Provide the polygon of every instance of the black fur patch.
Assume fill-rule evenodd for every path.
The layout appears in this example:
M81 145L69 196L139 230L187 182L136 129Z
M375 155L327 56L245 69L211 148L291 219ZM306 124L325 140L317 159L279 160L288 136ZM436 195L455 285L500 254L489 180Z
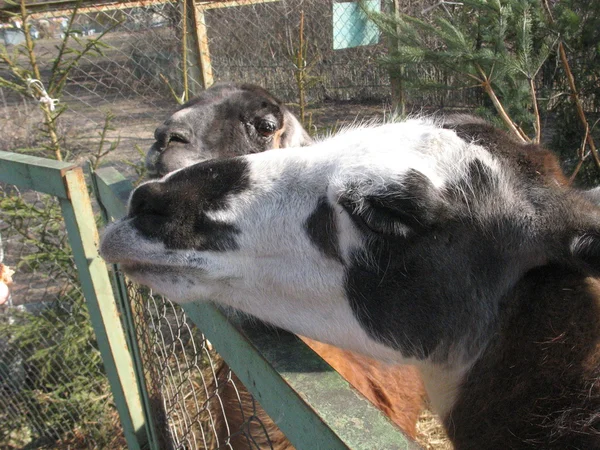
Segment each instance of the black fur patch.
M133 219L133 225L148 239L162 241L168 249L189 249L222 251L238 248L234 238L238 231L233 225L216 221L207 217L207 212L218 210L226 207L228 196L244 191L249 185L247 163L238 159L226 159L198 164L179 171L164 181L145 184L135 190L130 201L129 217Z
M508 276L510 254L493 243L505 239L509 249L515 240L505 223L491 226L492 232L478 229L463 221L453 220L425 233L390 239L373 239L367 249L368 257L357 254L353 263L346 271L346 292L355 315L364 328L374 339L399 350L405 355L423 359L435 353L435 357L442 359L447 356L452 344L464 340L466 353L476 350L486 336L490 326L496 320L499 300L495 297Z
M449 416L445 420L449 434L457 448L474 449L600 449L600 351L600 304L598 300L598 286L593 284L582 275L562 266L546 266L531 271L522 278L515 288L508 293L498 332L494 333L487 349L471 370L459 391L457 401Z
M413 232L421 233L433 227L446 216L444 202L439 191L432 184L426 176L415 170L410 170L403 178L401 183L390 183L376 195L360 196L360 188L348 190L347 194L342 196L339 201L341 206L346 210L355 224L364 231L394 237L397 233L398 226L403 227L409 227ZM356 207L359 203L363 203L361 208Z
M327 256L334 259L340 260L338 239L337 236L337 228L333 208L330 206L325 198L321 198L318 203L317 207L307 220L305 226L308 235L312 242Z

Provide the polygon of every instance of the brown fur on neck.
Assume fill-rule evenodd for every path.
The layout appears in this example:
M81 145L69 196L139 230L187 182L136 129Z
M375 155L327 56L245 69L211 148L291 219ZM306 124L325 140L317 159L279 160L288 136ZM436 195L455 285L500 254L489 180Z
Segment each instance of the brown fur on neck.
M487 349L468 374L462 386L453 409L445 421L446 428L457 449L600 449L600 282L560 267L543 267L530 272L518 285L509 304L504 306L497 331Z

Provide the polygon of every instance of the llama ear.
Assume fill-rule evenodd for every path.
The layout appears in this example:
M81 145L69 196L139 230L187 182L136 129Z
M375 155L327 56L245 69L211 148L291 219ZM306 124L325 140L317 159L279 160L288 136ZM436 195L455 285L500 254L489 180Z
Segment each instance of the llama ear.
M571 254L577 265L581 267L586 271L596 276L600 276L600 230L594 230L585 232L573 238L572 239L570 245Z
M288 109L282 106L282 110L284 117L284 124L285 130L281 138L281 146L284 148L306 146L312 144L312 140L299 121Z

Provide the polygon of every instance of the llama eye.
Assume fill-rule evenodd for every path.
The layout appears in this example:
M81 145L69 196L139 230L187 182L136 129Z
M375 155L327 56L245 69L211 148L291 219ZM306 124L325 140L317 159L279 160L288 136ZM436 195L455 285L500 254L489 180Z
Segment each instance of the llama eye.
M256 123L255 127L257 131L260 135L264 137L268 137L274 134L277 129L277 125L275 122L268 120L261 120Z
M385 236L394 236L405 235L410 229L403 215L398 211L382 206L370 201L364 201L361 207L354 203L348 200L340 201L341 206L348 212L352 220L360 229L369 234L375 234Z
M175 142L182 143L186 144L190 142L189 139L188 139L180 134L174 133L172 133L169 137L169 142Z

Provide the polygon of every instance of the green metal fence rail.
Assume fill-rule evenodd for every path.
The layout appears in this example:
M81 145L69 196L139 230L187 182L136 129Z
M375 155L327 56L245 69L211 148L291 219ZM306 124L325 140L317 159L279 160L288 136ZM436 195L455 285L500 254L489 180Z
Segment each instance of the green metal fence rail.
M297 449L414 449L418 447L389 422L385 416L353 390L345 380L296 336L283 332L271 333L251 328L240 329L229 322L219 309L209 303L193 303L183 305L184 311L209 339L219 353L271 417L277 417L277 424ZM130 183L113 168L102 168L95 173L98 200L111 218L121 218L126 212L126 204L131 188Z
M30 189L57 197L60 203L79 276L99 348L129 449L140 449L146 446L147 432L131 356L127 346L124 332L104 261L99 256L97 250L98 234L87 188L81 168L65 163L32 156L9 153L0 151L0 182L10 184L22 189Z

